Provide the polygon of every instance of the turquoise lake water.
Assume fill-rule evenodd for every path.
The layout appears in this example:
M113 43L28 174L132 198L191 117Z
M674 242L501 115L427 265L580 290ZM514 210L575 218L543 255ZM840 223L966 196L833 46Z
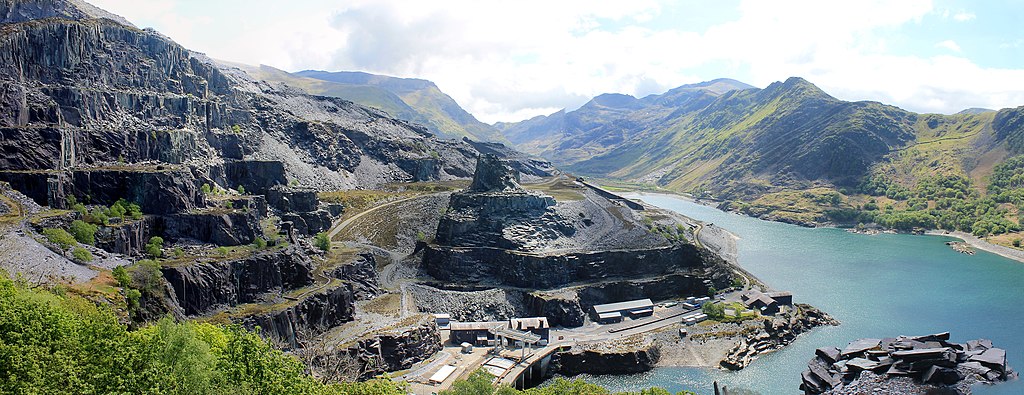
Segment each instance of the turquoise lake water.
M838 229L813 229L761 220L729 213L669 196L632 194L628 196L725 228L738 236L739 263L774 289L793 291L795 302L815 305L842 322L840 326L819 328L801 336L786 349L761 357L744 370L736 372L696 368L662 368L636 375L584 377L590 381L620 392L658 385L673 391L688 389L703 394L712 393L711 382L715 380L730 388L730 393L799 394L800 373L817 348L830 345L842 348L850 341L861 338L879 338L950 331L953 341L963 342L978 338L989 338L997 346L1007 350L1010 365L1020 372L1024 365L1024 264L982 251L973 256L957 253L944 244L949 237L887 234L877 235L854 234ZM1024 379L992 386L975 386L975 394L1024 394Z

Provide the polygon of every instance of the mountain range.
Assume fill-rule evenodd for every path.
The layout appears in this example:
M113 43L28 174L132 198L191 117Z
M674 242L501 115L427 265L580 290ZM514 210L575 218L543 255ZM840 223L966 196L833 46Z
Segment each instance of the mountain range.
M718 80L676 88L663 94L640 98L618 94L603 94L574 111L562 111L512 124L499 124L499 128L517 148L552 160L558 166L580 174L721 198L752 201L771 193L822 187L855 195L858 186L872 175L881 175L910 187L924 177L936 174L965 176L981 187L995 164L1018 152L1022 132L1020 120L1024 107L1000 110L971 109L952 115L920 114L872 101L849 102L834 98L806 80L795 77L760 89L732 80Z
M481 122L461 107L449 96L438 88L433 82L421 79L392 77L361 72L345 71L332 72L309 70L291 73L265 65L255 66L226 62L222 63L243 69L250 75L261 80L282 83L314 95L336 97L381 110L396 118L423 125L431 132L443 138L458 139L465 137L478 142L508 142L494 126Z

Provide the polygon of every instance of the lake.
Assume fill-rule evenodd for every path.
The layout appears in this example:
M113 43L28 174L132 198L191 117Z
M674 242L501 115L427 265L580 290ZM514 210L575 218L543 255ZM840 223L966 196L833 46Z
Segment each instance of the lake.
M729 387L731 393L798 394L801 373L817 347L834 346L841 348L854 339L919 335L950 331L953 341L962 342L979 338L990 338L996 346L1007 350L1009 363L1016 371L1024 368L1024 264L982 251L973 256L957 253L943 243L953 238L897 234L863 235L830 228L806 228L733 214L670 196L645 194L626 194L653 204L726 229L738 235L739 264L775 289L793 291L795 302L812 304L840 320L841 326L818 328L801 336L786 349L761 357L744 370L736 372L697 368L660 368L638 375L583 377L588 381L619 391L658 386L674 391L686 389L712 394L712 380ZM1024 379L991 386L975 386L975 394L1024 394Z

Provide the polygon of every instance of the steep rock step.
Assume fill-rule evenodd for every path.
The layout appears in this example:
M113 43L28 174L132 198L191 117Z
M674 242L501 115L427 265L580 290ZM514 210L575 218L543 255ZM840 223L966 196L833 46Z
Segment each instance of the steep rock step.
M196 315L210 312L217 306L232 306L240 304L256 302L262 295L272 291L281 292L306 286L313 283L313 262L301 251L293 247L273 251L269 251L238 259L209 262L197 262L188 265L163 267L162 274L174 290L177 301L187 315Z

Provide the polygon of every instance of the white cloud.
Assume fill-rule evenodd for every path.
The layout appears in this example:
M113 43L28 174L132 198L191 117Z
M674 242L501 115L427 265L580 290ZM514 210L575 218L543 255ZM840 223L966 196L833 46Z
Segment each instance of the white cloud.
M944 40L944 41L937 43L935 47L944 48L950 50L954 52L962 52L961 48L955 41L951 40Z
M958 12L953 15L953 19L957 21L962 22L970 21L976 19L976 15L973 13L965 11L961 11L959 12Z

